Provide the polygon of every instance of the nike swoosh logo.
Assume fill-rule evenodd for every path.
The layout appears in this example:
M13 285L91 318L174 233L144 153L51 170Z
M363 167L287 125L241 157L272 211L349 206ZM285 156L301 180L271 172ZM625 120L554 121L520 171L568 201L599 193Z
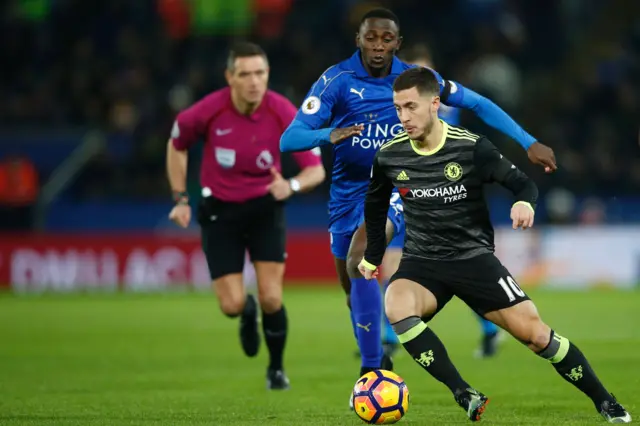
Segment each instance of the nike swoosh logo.
M224 136L231 133L232 131L232 129L216 129L215 132L217 136Z

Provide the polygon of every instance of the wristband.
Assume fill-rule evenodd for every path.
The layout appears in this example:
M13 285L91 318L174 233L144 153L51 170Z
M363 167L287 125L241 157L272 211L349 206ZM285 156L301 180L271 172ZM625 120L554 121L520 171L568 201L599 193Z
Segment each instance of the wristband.
M520 204L527 206L534 214L535 212L535 211L533 207L529 202L523 201L517 201L511 206L513 207L519 204Z
M375 271L377 268L378 267L374 265L369 262L365 259L364 258L361 262L362 265L367 269L372 270L370 271Z

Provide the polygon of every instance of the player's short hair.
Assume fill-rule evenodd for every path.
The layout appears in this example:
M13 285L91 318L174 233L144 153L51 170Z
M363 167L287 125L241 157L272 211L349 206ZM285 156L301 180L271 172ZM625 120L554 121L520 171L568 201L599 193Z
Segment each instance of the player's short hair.
M362 16L360 23L360 27L367 19L374 18L383 19L387 19L393 21L396 25L399 31L400 29L400 23L399 19L395 13L388 9L384 8L377 8L369 11Z
M229 52L227 60L227 69L232 72L234 69L236 59L245 57L262 56L267 62L267 56L264 50L257 44L249 42L236 42L232 47Z
M393 91L397 92L410 89L415 87L421 95L429 95L438 96L440 92L440 89L438 81L432 71L426 68L420 67L415 67L407 70L400 74L393 83Z

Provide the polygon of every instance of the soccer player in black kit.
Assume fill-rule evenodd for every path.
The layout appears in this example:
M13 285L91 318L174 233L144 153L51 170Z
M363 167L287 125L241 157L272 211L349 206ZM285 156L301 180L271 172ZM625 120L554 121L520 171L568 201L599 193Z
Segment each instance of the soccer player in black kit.
M535 205L538 193L536 185L501 154L489 140L460 127L447 125L437 117L440 104L438 83L429 69L415 68L403 72L394 82L394 104L405 131L381 147L374 160L370 185L365 204L367 247L359 269L368 278L375 277L386 247L385 227L390 194L395 186L403 198L406 229L406 238L401 262L386 294L386 314L405 349L427 372L450 389L456 401L473 421L478 421L489 399L462 378L450 359L444 346L427 324L453 296L457 296L480 315L504 329L542 358L547 359L561 376L590 397L599 413L610 423L630 423L631 416L602 385L585 357L577 347L542 321L533 303L494 254L494 235L483 193L484 183L497 182L512 192L516 198L511 213L514 229L533 226Z

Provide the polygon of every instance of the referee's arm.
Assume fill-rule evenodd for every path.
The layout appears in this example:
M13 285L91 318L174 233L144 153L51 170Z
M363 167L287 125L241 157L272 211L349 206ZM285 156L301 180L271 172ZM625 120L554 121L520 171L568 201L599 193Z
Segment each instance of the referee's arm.
M378 154L374 159L369 187L366 198L364 207L366 229L367 243L364 255L364 261L366 266L371 267L380 265L386 248L386 227L387 215L389 207L389 201L393 187L392 181L387 177L378 161Z
M475 164L481 174L483 181L490 183L497 182L512 192L515 197L515 203L521 203L527 205L533 210L535 210L538 194L538 189L534 181L521 171L512 163L498 151L498 150L488 139L483 137L477 141L475 148L474 157Z

